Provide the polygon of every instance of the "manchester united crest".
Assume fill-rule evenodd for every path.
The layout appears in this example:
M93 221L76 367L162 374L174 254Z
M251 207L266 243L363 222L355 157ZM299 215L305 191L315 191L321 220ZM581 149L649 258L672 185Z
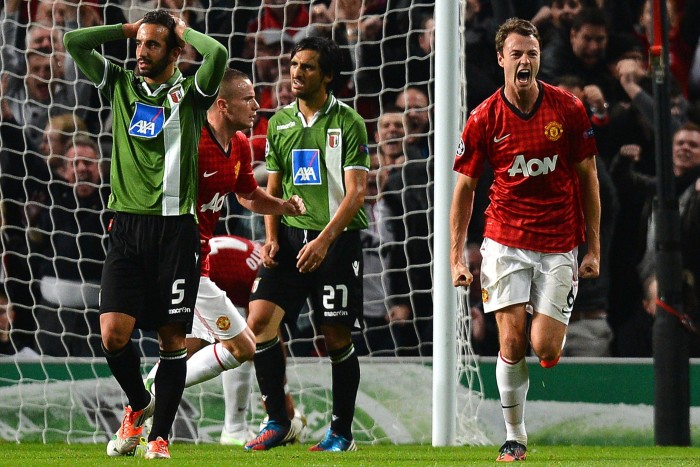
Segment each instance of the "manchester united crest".
M484 288L483 287L481 291L482 297L482 302L484 303L488 302L489 298L489 296L488 291Z
M227 331L230 327L231 323L229 318L225 316L221 316L217 318L216 323L217 328L222 331Z
M545 136L551 141L556 141L562 137L563 131L563 126L558 122L554 121L549 123L545 127Z

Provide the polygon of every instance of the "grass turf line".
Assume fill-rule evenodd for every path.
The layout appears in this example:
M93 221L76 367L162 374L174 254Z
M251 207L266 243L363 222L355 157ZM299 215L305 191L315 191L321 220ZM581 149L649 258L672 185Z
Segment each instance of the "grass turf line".
M342 453L315 453L306 451L310 445L296 445L278 448L265 452L245 452L240 448L206 444L174 443L170 451L177 466L221 466L244 465L248 467L276 467L280 466L311 467L398 467L471 466L494 465L498 447L453 447L435 448L423 445L360 445L358 452ZM609 446L565 446L531 445L528 451L527 466L677 466L700 466L700 447L631 447ZM18 465L59 467L64 466L104 466L141 465L153 462L135 458L111 458L105 455L105 444L49 444L0 442L1 449L0 466Z

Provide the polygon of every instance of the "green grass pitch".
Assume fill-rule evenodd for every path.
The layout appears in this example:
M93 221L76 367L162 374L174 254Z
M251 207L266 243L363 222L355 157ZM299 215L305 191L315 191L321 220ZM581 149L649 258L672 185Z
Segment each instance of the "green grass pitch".
M175 443L171 447L171 465L205 467L216 466L277 467L281 466L356 467L395 467L474 466L498 465L494 462L498 447L457 447L435 448L423 445L360 445L358 452L340 453L315 453L306 451L310 445L296 445L278 448L265 452L246 453L240 448L225 447L213 444L200 444ZM700 447L643 447L547 446L530 445L525 465L533 466L700 466ZM102 444L49 444L0 442L1 453L0 466L110 466L141 465L154 462L136 458L107 458Z

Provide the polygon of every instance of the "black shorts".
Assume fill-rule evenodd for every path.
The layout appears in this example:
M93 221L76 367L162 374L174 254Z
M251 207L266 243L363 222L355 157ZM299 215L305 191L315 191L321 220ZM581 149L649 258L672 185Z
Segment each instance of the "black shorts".
M331 245L324 260L316 271L301 274L296 266L298 253L304 245L304 240L310 241L318 237L319 231L306 231L281 224L279 234L279 251L276 257L279 266L270 269L261 267L253 287L251 301L259 299L271 301L285 311L284 321L290 324L295 324L301 309L309 297L311 302L314 324L341 324L351 329L361 329L363 320L363 269L362 248L359 231L344 231Z
M113 312L125 313L137 319L137 327L146 330L156 330L167 323L184 322L188 333L191 329L200 276L200 246L198 228L193 215L171 216L159 216L116 213L109 230L109 247L103 268L101 286L100 313Z

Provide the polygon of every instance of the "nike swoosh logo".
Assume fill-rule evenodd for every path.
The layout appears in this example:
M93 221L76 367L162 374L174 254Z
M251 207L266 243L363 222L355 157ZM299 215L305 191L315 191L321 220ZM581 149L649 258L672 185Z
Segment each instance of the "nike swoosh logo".
M209 173L205 171L203 174L203 177L206 178L210 177L219 172L217 171L215 171L211 173Z
M498 143L502 141L511 135L512 134L507 134L499 138L495 136L494 137L493 141L494 143Z
M516 404L514 405L505 406L501 405L501 406L503 409L507 409L516 407L520 405L521 404Z

